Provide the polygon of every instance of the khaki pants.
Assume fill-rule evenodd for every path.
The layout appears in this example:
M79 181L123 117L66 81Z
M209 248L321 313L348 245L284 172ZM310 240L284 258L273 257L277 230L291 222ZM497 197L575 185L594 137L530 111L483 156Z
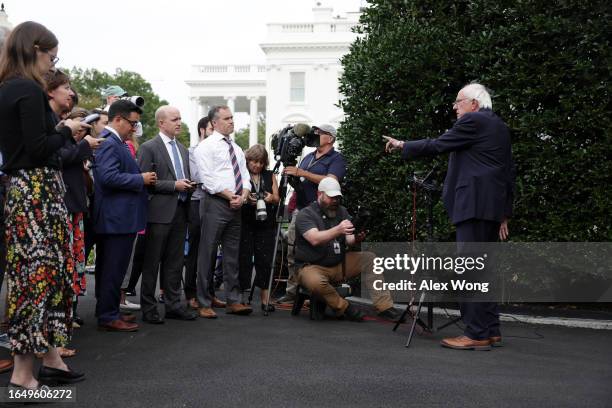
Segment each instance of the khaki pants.
M337 293L332 284L343 281L342 264L331 267L327 267L316 265L307 265L300 269L297 276L299 284L316 294L324 298L328 306L335 310L338 315L343 314L349 303ZM372 299L375 308L380 312L385 310L393 306L393 302L389 291L377 291L372 289L372 285L375 279L382 279L382 275L375 275L373 272L373 260L375 256L372 252L350 252L346 254L346 269L345 267L346 278L351 278L362 274Z

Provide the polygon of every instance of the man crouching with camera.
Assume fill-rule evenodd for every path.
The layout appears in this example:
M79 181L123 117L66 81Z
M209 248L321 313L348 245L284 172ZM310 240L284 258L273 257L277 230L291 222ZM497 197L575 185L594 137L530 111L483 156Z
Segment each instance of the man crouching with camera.
M324 299L327 305L335 311L338 316L343 316L352 321L363 321L363 314L349 302L339 295L333 285L363 273L368 288L372 288L372 284L375 278L372 271L373 267L374 254L369 252L346 252L346 247L354 245L364 240L365 231L354 235L355 230L347 210L340 203L342 195L340 186L337 180L331 177L325 177L318 185L317 199L298 213L296 221L296 237L295 260L298 269L297 278L299 284ZM370 290L373 303L380 317L394 321L399 319L401 313L393 307L393 302L389 292Z

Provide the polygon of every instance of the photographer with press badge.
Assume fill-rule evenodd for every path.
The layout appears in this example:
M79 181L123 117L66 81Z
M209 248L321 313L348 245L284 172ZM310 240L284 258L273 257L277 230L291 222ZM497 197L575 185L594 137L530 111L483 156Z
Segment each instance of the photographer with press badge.
M346 252L346 247L356 245L365 239L365 231L356 231L346 208L340 204L342 196L340 185L336 179L326 176L318 185L317 199L298 213L296 218L295 263L298 269L297 274L297 282L315 295L322 297L328 306L335 311L337 316L343 316L352 321L361 321L364 315L345 299L340 296L332 284L337 284L362 274L368 288L372 288L374 280L383 278L373 273L374 254L370 252ZM379 316L392 321L399 319L401 313L393 307L393 301L388 291L370 289L369 293Z
M333 145L336 139L337 132L333 126L326 124L311 127L319 139L317 149L304 157L298 166L288 166L284 168L284 173L295 178L292 184L297 194L297 207L287 231L288 245L288 252L287 256L289 273L285 295L278 299L278 303L290 303L295 300L297 286L295 261L294 263L295 223L297 212L317 200L317 188L322 179L330 176L341 183L346 173L346 163L341 153L335 150Z
M268 297L268 286L274 246L276 219L275 221L276 206L280 200L278 184L272 171L267 169L269 162L268 153L263 145L257 144L248 149L245 153L248 171L250 175L251 187L247 202L242 209L241 236L239 258L239 279L244 301L246 291L251 289L253 265L256 272L253 287L260 287L260 295L262 302L262 310L266 311L266 305ZM267 312L274 311L274 305L267 304Z

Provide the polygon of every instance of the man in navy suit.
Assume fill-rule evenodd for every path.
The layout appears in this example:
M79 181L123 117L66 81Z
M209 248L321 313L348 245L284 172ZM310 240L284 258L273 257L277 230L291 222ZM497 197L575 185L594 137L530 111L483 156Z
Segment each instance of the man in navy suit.
M146 223L147 194L144 186L154 185L156 180L155 172L141 173L138 165L132 156L125 141L139 121L142 110L132 102L125 100L120 100L113 103L109 110L109 124L99 137L107 138L94 156L96 164L94 168L95 194L93 217L94 228L98 236L96 247L96 315L99 329L111 331L138 331L138 325L121 316L119 306L121 285L128 266L136 233L144 228Z
M466 248L466 242L493 242L506 239L508 235L508 220L512 214L513 180L510 134L508 127L492 110L491 98L485 87L479 84L469 84L460 90L453 104L458 119L452 128L438 138L412 141L401 141L385 136L387 152L401 148L404 159L450 153L443 193L443 201L452 223L456 226L456 237L459 253ZM462 318L466 328L463 336L443 339L441 345L449 348L487 350L492 346L501 345L501 336L497 304L492 302L463 302L460 306Z

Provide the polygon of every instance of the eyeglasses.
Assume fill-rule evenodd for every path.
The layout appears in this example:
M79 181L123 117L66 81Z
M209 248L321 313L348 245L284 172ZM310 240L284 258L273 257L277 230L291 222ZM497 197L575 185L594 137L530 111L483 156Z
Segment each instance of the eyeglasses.
M463 99L458 99L453 102L453 106L455 106L466 100L473 100L473 98L461 98Z
M49 56L50 60L53 65L58 64L56 63L60 60L59 59L56 55L51 54L49 51L45 51Z
M138 122L139 121L132 121L122 116L120 116L121 118L125 120L130 124L132 128L135 128L137 126Z

